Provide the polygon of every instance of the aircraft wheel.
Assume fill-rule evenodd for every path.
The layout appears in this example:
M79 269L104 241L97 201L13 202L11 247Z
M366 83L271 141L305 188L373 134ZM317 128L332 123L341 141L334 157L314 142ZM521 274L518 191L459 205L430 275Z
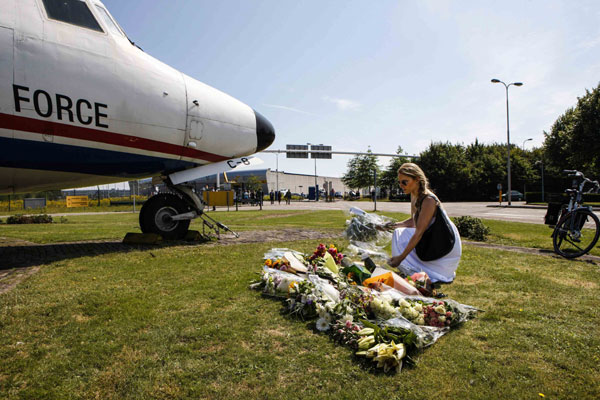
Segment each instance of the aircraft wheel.
M143 206L140 212L139 221L142 232L147 233L155 233L159 234L165 239L170 240L183 238L187 232L190 224L190 220L174 221L170 218L174 215L184 213L191 210L189 206L179 197L173 194L159 194L150 198Z

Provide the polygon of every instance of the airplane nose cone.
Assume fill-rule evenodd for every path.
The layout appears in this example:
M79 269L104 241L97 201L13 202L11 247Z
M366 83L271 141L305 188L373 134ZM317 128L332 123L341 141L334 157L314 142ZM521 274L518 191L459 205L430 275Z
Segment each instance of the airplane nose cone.
M258 112L254 110L256 121L257 149L256 147L257 152L264 150L272 144L275 138L275 132L273 127L271 123L262 115Z

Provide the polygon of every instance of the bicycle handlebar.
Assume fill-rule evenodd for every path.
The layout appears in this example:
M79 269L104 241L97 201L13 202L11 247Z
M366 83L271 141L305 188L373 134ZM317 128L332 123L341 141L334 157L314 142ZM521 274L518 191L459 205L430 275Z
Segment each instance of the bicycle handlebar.
M583 173L579 171L575 170L564 170L561 172L568 174L568 177L581 177L584 179L586 179Z

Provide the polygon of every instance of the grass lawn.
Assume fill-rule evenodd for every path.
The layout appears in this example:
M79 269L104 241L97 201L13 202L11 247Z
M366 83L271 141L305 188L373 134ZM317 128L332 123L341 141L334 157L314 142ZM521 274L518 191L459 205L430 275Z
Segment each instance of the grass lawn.
M121 240L127 232L140 232L137 213L119 213L117 214L83 215L64 216L62 224L60 218L55 218L55 223L42 226L20 225L0 224L0 237L8 237L40 243L49 243L85 240ZM338 210L309 210L297 211L279 210L273 211L243 210L245 211L215 212L208 214L228 226L235 231L266 230L281 228L307 227L324 231L339 232L343 229L345 221L349 218L347 214ZM553 250L551 234L552 230L545 225L491 220L484 220L484 224L489 227L491 232L486 241L497 244ZM386 212L381 214L400 220L407 218L408 214ZM194 220L191 225L191 229L202 230L200 220ZM600 256L600 240L590 254Z
M596 304L600 280L598 268L586 263L466 247L455 283L443 289L451 298L487 310L476 319L468 322L416 357L417 365L393 376L369 370L355 360L350 349L334 344L326 335L315 332L312 324L283 316L281 302L266 298L246 287L260 269L263 252L274 246L286 246L308 252L316 246L311 241L223 246L169 247L148 251L79 258L52 263L8 293L0 295L0 399L146 399L349 398L389 399L402 398L539 398L538 392L549 398L598 398L600 394L600 338L596 333L598 316Z
M416 357L417 365L394 376L376 372L356 361L350 349L334 344L327 335L316 332L312 324L282 315L282 304L248 289L248 283L257 277L265 250L285 246L309 253L318 243L307 241L230 245L176 246L59 261L43 266L39 272L0 297L0 399L188 399L192 398L223 399L365 398L372 399L420 398L540 398L539 392L550 398L600 398L600 335L596 334L600 314L597 307L600 272L598 265L466 246L455 282L442 289L453 299L486 310L480 316L448 334ZM125 232L138 230L136 214L71 216L66 223L47 225L0 225L0 235L42 243L89 239L121 239ZM246 211L211 214L236 230L300 227L331 231L335 242L347 216L339 211ZM536 243L532 237L550 231L546 226L486 221L492 230L491 240L511 244ZM522 232L521 236L511 237L501 231Z

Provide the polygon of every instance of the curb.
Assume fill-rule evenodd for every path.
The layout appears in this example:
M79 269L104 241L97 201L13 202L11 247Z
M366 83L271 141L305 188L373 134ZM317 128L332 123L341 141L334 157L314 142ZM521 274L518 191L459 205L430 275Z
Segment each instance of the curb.
M488 205L485 207L494 208L509 208L534 209L541 209L546 210L548 206L532 205L509 205L511 206L505 205ZM600 211L600 207L592 207L593 212L594 211Z

